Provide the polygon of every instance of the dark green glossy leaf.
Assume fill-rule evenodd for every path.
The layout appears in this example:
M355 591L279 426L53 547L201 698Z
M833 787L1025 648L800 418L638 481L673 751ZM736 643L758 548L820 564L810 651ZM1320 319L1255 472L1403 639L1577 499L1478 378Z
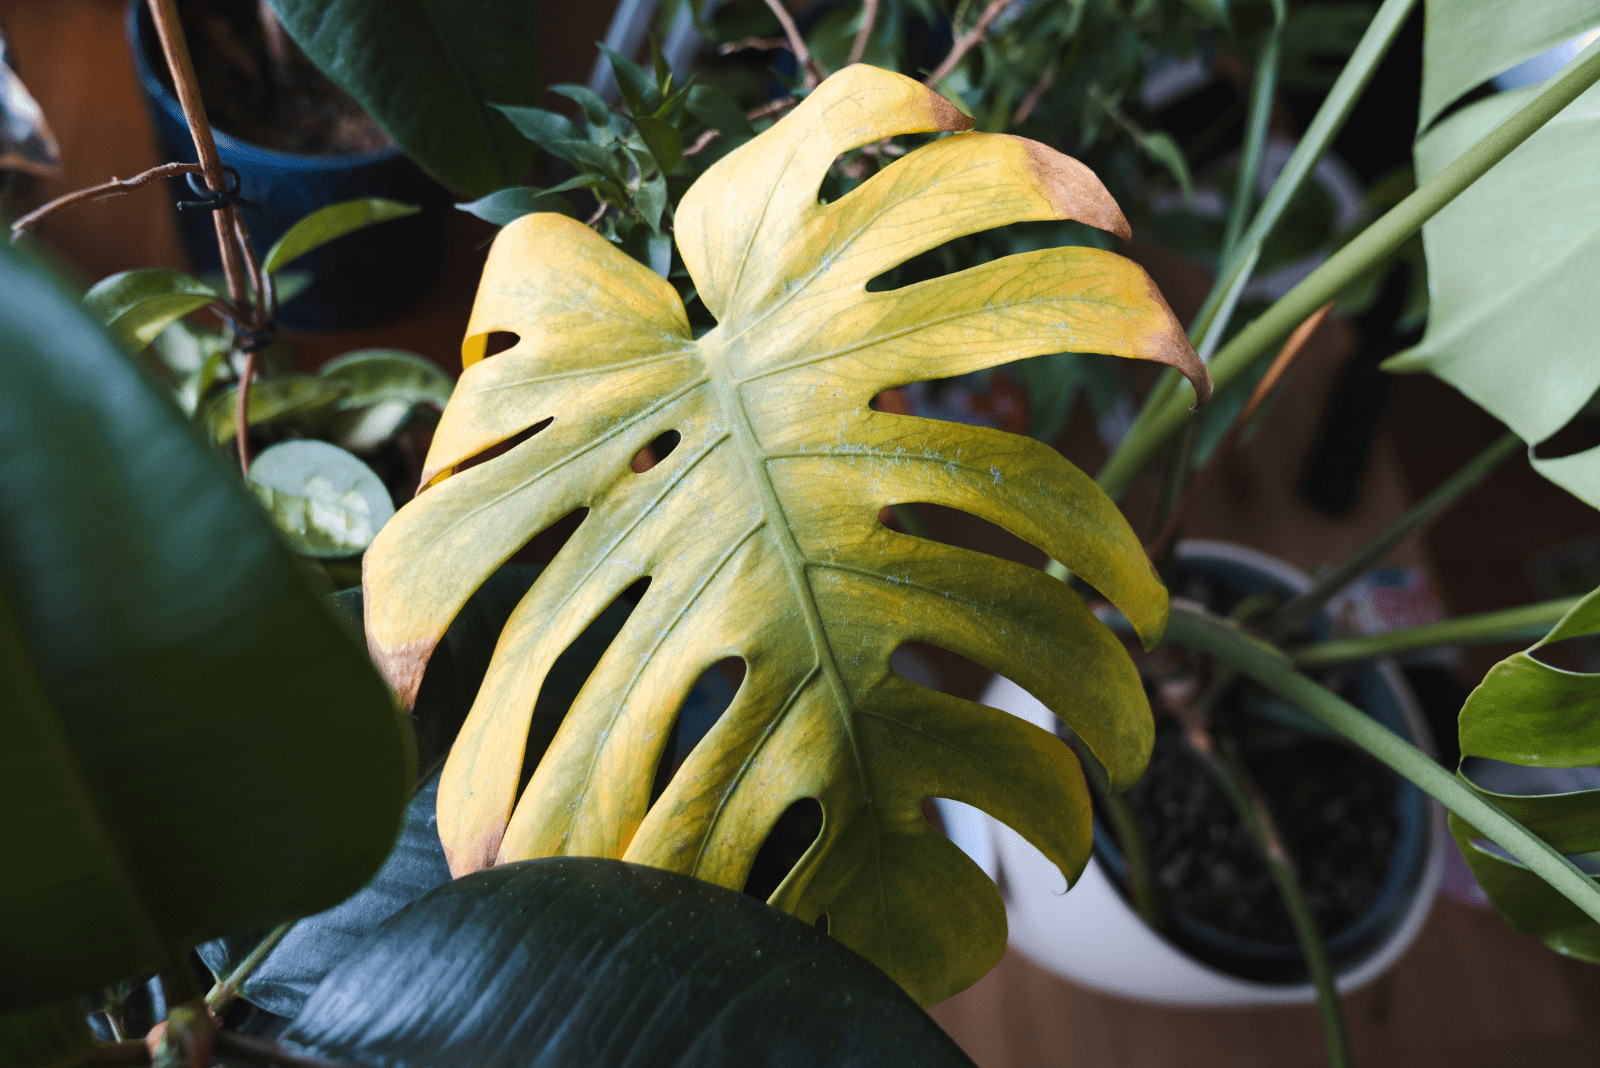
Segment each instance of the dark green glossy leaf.
M404 151L441 182L461 194L475 197L523 180L534 159L531 148L489 103L532 104L540 98L538 4L481 0L269 0L288 32L319 68L363 105Z
M421 787L408 806L394 847L373 880L333 908L299 920L250 974L240 991L246 999L270 1012L294 1018L323 978L384 920L431 889L451 880L438 837L435 812L438 778L436 771ZM209 942L199 947L199 954L219 980L231 974L266 934L260 930Z
M611 115L611 110L604 100L586 86L573 84L559 84L548 87L550 91L566 97L579 104L590 123L599 126L605 126Z
M141 351L171 323L219 298L220 294L208 284L183 272L162 268L148 268L121 272L105 278L90 289L83 299L85 307L123 346L134 352Z
M88 1053L93 1047L93 1037L81 1006L70 999L27 1009L0 1013L0 1064L10 1068L40 1068L67 1063Z
M1579 787L1559 769L1591 769L1600 764L1600 674L1559 670L1541 661L1535 654L1553 642L1600 633L1600 593L1599 589L1580 602L1538 643L1498 663L1469 697L1460 714L1461 777L1482 795L1569 857L1600 851L1600 789ZM1463 853L1494 907L1520 931L1537 935L1559 952L1600 964L1600 925L1525 867L1476 843L1482 836L1471 825L1452 814L1450 824ZM1504 764L1523 788L1515 792L1488 789L1480 782L1498 769L1474 764L1474 759ZM1580 777L1577 782L1594 782L1594 776Z
M622 100L632 115L646 115L651 113L659 100L655 79L643 67L620 55L604 45L600 45L600 50L609 60Z
M544 151L573 163L579 162L570 149L573 144L584 140L584 135L570 120L556 112L537 107L525 106L496 105L497 110L523 135Z
M573 218L575 214L570 203L561 195L527 186L519 186L500 190L476 201L456 205L458 209L498 226L502 226L524 215L536 212L558 212Z
M644 141L662 174L670 173L682 158L684 149L682 136L678 129L670 123L663 120L639 115L632 120L641 137Z
M320 246L359 229L382 222L415 214L421 210L417 206L380 198L359 198L332 204L311 213L298 221L278 239L261 262L264 271L273 272ZM290 299L280 294L280 300Z
M410 781L409 735L362 649L318 600L248 493L76 302L11 252L0 248L0 535L0 854L10 859L0 880L0 1004L27 1006L57 1000L169 962L177 949L244 926L266 924L325 908L368 880L391 844Z
M647 1066L654 1068L757 1068L761 1066L971 1066L971 1061L887 976L818 930L747 896L673 873L601 858L562 857L499 866L441 886L388 920L319 985L285 1038L321 1056L394 1068L434 1068L478 1064L511 1068Z

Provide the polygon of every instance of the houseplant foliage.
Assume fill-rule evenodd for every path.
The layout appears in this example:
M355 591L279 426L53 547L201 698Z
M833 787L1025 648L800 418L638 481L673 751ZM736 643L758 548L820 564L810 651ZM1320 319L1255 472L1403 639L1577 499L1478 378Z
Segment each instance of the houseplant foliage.
M1600 91L1592 88L1423 227L1432 307L1424 340L1384 365L1391 371L1430 371L1456 387L1535 447L1558 432L1587 406L1600 388L1600 363L1593 358L1593 339L1600 326L1600 303L1593 298L1600 276ZM1475 101L1441 119L1439 114L1462 93L1600 23L1600 4L1593 0L1557 0L1539 5L1539 17L1530 17L1528 4L1505 0L1429 0L1424 54L1423 107L1415 151L1418 180L1430 179L1542 90L1533 85ZM1589 503L1600 508L1600 448L1565 456L1530 458L1536 470ZM1499 268L1485 272L1481 264L1492 255Z
M1496 664L1469 697L1460 715L1461 775L1477 791L1568 856L1600 852L1600 790L1560 788L1561 792L1520 795L1492 792L1473 783L1469 758L1481 758L1538 769L1584 768L1600 764L1600 733L1594 726L1600 699L1600 674L1571 672L1553 667L1539 659L1540 651L1555 642L1600 633L1600 590L1584 598L1540 642ZM1560 953L1600 964L1600 925L1524 866L1484 849L1480 831L1453 813L1450 826L1477 880L1494 905L1517 929L1538 935Z
M491 104L535 104L543 88L538 71L537 5L489 0L415 0L378 4L365 0L269 0L271 8L300 49L331 79L353 95L406 153L446 186L468 196L481 196L521 180L533 161L533 149Z
M7 925L0 1002L11 1008L69 996L140 971L170 967L183 948L210 937L320 909L348 895L375 871L391 843L408 790L409 734L351 636L320 604L250 498L76 302L13 252L0 253L0 519L0 684L7 712L0 720L0 805L7 856L30 858L9 872L0 894Z
M1081 473L1043 445L986 429L888 416L867 406L882 389L1063 349L1093 349L1181 366L1204 394L1205 375L1147 275L1127 260L1090 248L1045 249L891 292L867 292L866 283L898 263L958 235L1023 219L1075 218L1125 234L1120 212L1086 168L1037 144L1002 135L960 134L926 145L834 204L817 204L817 185L838 153L898 133L963 130L969 121L934 92L894 73L858 65L833 76L773 128L717 163L682 199L675 237L699 294L720 325L695 341L673 288L586 228L557 213L523 216L497 237L463 350L467 369L439 425L419 496L380 533L364 564L369 646L397 692L413 697L432 648L473 590L531 536L580 507L588 516L512 618L440 783L440 835L456 875L507 861L566 854L622 857L738 888L777 816L802 797L821 800L825 828L771 902L809 922L826 912L830 931L928 1003L970 984L1004 951L1004 910L990 882L920 816L924 798L942 795L983 807L1028 836L1072 878L1088 859L1090 811L1080 770L1056 740L1000 713L913 686L887 667L902 641L930 641L987 664L1037 691L1089 745L1120 787L1142 770L1152 735L1148 709L1130 660L1070 589L1030 569L887 531L876 519L886 505L923 500L968 510L1036 542L1119 605L1148 643L1164 628L1166 596L1123 518ZM548 666L585 625L628 586L648 575L651 584L517 798L531 710ZM733 704L651 807L649 786L681 700L700 673L727 656L743 657L748 674ZM664 462L639 476L629 461L670 430L680 439ZM549 419L554 421L505 454L458 474L453 467ZM516 333L511 351L483 360L489 333Z

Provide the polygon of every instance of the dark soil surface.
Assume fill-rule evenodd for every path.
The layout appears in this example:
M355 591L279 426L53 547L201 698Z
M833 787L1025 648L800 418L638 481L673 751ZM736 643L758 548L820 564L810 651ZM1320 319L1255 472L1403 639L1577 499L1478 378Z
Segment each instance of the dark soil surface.
M262 22L257 0L179 0L178 7L190 46L207 114L215 128L255 145L295 154L343 154L373 151L390 145L390 138L355 101L326 78L304 57L274 21L271 43ZM171 85L163 68L163 81Z

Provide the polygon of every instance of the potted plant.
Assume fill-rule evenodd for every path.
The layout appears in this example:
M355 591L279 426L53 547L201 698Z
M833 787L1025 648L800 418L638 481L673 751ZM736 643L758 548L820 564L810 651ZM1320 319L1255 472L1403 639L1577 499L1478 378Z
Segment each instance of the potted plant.
M770 5L801 71L784 101L743 112L619 58L620 112L579 93L580 123L512 105L508 117L596 192L592 228L549 208L560 191L516 189L474 209L505 214L463 350L468 368L444 412L416 496L381 532L365 558L362 609L371 656L404 704L423 711L434 669L470 652L483 673L448 762L409 802L405 741L368 669L291 580L284 557L230 487L110 352L104 336L7 257L1 323L16 340L2 461L9 594L22 606L6 643L7 691L27 711L13 824L28 842L88 843L16 885L17 950L8 949L4 1036L24 1064L245 1061L440 1064L490 1058L721 1062L960 1063L914 1008L973 981L1004 948L1005 914L994 887L922 817L926 797L973 802L1031 839L1070 880L1089 862L1092 806L1079 761L1050 731L913 685L888 666L901 641L942 642L1015 678L1069 724L1113 795L1140 778L1155 732L1132 660L1069 584L886 526L883 507L949 501L1019 529L1058 559L1051 572L1104 594L1151 648L1162 635L1253 681L1442 802L1505 909L1568 952L1589 953L1600 889L1563 854L1592 850L1594 796L1491 798L1298 669L1438 639L1441 632L1295 646L1289 625L1492 466L1490 455L1265 622L1265 636L1168 593L1112 499L1181 431L1211 382L1142 270L1102 248L1056 245L887 289L869 284L919 252L1002 219L1076 220L1125 236L1127 222L1089 170L1041 144L965 130L973 120L915 79L861 64L824 77L785 10ZM1224 387L1425 223L1472 228L1443 208L1600 78L1600 49L1591 49L1512 113L1458 112L1493 130L1227 341L1226 324L1262 239L1331 136L1408 5L1389 0L1267 199L1223 257L1217 293L1194 329ZM872 407L884 389L1075 347L1094 347L1179 367L1194 386L1159 385L1096 486L1046 448L993 430L916 420ZM1463 721L1463 752L1524 765L1592 761L1593 737L1561 698L1592 685L1519 663L1481 688ZM242 939L209 1000L219 1010L275 967L315 979L280 1045L213 1021L181 955L189 944L277 924L264 939ZM152 1043L94 1048L71 994L155 967L175 1008ZM734 702L670 777L662 775L677 712L697 678L731 655L746 661ZM737 895L772 828L807 797L822 808L822 831L763 906ZM506 561L529 536L583 509L577 532L503 617L485 607ZM608 612L626 616L566 711L541 707L572 646ZM313 957L289 943L295 918L346 899L357 938ZM149 708L156 773L130 754L88 678ZM253 766L235 771L205 713L211 701L242 729L282 729ZM993 34L1009 32L990 3L927 78L946 80ZM241 846L222 851L196 816L216 796L241 798ZM272 309L259 271L231 281L227 311L248 328ZM1435 42L1459 79L1504 58L1499 41ZM1515 626L1568 612L1554 639L1600 627L1587 601L1521 612ZM1332 1059L1346 1056L1327 969L1318 980ZM64 909L50 880L101 860L108 876L72 878L82 903ZM164 516L216 556L161 551ZM1506 618L1452 621L1445 637L1504 635ZM367 893L347 896L377 868L404 805L408 827ZM119 505L99 525L64 521L84 499ZM226 190L201 122L193 123L210 190ZM188 588L218 555L242 580ZM99 936L105 915L132 917L133 940ZM325 672L280 670L278 641ZM854 25L857 56L872 39L876 4ZM91 420L58 419L70 395ZM123 806L80 801L148 792ZM175 618L173 603L216 609Z

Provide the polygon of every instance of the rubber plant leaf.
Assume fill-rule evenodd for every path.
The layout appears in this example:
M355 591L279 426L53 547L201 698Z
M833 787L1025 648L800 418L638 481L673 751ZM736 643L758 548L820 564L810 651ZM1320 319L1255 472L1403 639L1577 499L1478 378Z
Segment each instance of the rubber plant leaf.
M972 1061L888 978L820 932L747 896L668 872L606 859L566 857L504 865L439 887L380 925L317 987L283 1039L322 1060L403 1068L491 1064L506 1068L624 1068L645 1065L667 1068L858 1068L866 1065L971 1068Z
M393 841L411 782L408 729L359 645L321 602L253 499L82 307L14 253L0 247L0 536L0 854L8 858L0 885L0 1006L22 1007L89 992L110 982L171 964L186 947L242 927L269 924L327 907L357 889L376 871Z
M356 99L407 154L441 182L463 196L478 197L523 180L534 159L534 149L491 104L536 104L544 91L539 73L538 5L497 0L395 0L377 5L369 0L267 0L278 19L304 53L330 79Z
M1592 87L1424 225L1422 232L1431 302L1423 341L1384 364L1389 371L1429 371L1454 386L1533 446L1531 462L1540 473L1595 507L1600 507L1600 446L1565 455L1538 456L1538 448L1577 417L1600 389L1600 360L1594 359L1594 340L1600 330L1600 166L1600 88ZM1532 4L1458 2L1430 5L1425 43L1494 16L1491 28L1516 24L1521 30L1475 34L1452 45L1460 63L1472 59L1470 88L1534 51L1563 39L1570 16L1586 27L1600 25L1600 2ZM1540 91L1536 84L1467 105L1436 124L1415 143L1417 181L1433 177ZM1424 95L1443 73L1435 66L1424 66ZM1505 52L1499 44L1512 39L1530 41ZM1550 24L1532 14L1534 8L1551 10Z
M1463 763L1458 774L1476 790L1563 853L1573 857L1600 852L1600 682L1600 674L1561 670L1539 659L1540 651L1556 642L1600 633L1600 592L1596 590L1573 607L1542 640L1496 664L1469 697L1459 716L1459 734ZM1471 825L1452 814L1449 821L1462 852L1492 904L1517 930L1537 935L1558 952L1600 964L1600 926L1520 864L1497 854Z
M473 590L530 537L581 508L585 519L512 616L442 778L438 825L455 873L560 853L624 858L740 888L777 817L803 797L821 800L823 832L770 900L810 923L826 912L830 931L928 1003L971 984L1000 958L1006 937L1003 904L990 881L922 817L921 802L935 795L971 803L1015 827L1074 879L1089 855L1091 810L1076 758L1055 738L1002 713L914 685L890 670L889 655L903 642L935 643L1016 680L1068 721L1123 786L1143 771L1153 734L1147 705L1130 659L1074 592L1034 569L887 530L876 518L886 505L923 501L966 510L1032 541L1119 605L1148 643L1165 628L1167 597L1122 515L1089 479L1045 445L996 430L874 412L869 402L884 389L1064 350L1095 351L1180 365L1207 394L1205 374L1151 280L1131 261L1092 247L1052 247L892 291L868 292L867 283L902 261L965 234L1023 220L1073 218L1126 235L1122 213L1086 167L1015 136L962 133L920 147L831 205L817 203L820 182L838 153L896 134L962 130L971 123L938 95L902 76L858 64L834 75L770 130L715 163L683 197L674 226L681 255L717 327L695 340L673 287L582 225L552 213L527 216L504 227L494 243L464 345L465 371L443 416L422 476L426 489L379 534L365 560L369 647L397 691L409 701L435 643ZM644 576L651 582L519 796L529 715L551 664L593 617ZM747 673L733 703L650 805L652 780L679 707L698 676L725 657L742 657ZM661 463L638 475L630 461L669 430L679 441ZM464 461L541 424L544 428L495 458L453 474ZM516 333L511 350L484 360L489 333Z

